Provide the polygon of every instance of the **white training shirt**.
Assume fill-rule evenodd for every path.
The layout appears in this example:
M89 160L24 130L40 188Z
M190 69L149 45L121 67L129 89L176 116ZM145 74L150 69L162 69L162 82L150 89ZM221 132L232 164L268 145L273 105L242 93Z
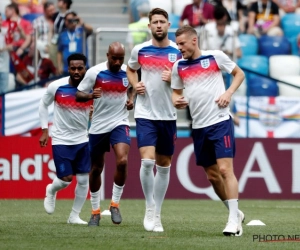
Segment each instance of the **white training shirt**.
M100 98L94 99L94 109L93 113L91 126L89 132L91 134L101 134L105 133L110 132L116 127L120 125L129 125L129 118L128 120L129 113L126 106L127 96L127 91L129 84L126 73L126 65L123 64L119 72L114 73L109 70L107 66L107 62L104 62L89 69L86 73L84 78L78 86L78 90L88 94L92 90L101 87L102 91L102 95Z
M193 129L206 127L220 122L229 119L230 111L229 107L225 108L219 108L215 100L221 96L225 91L225 87L221 70L224 70L230 74L236 65L226 54L218 50L214 50L212 51L201 51L201 56L194 60L187 60L183 59L176 62L173 67L172 72L172 83L171 85L172 89L185 89L185 95L189 104L190 111L193 122L192 125Z
M179 59L183 57L182 56L175 43L171 41L169 46L165 47L156 47L152 45L152 40L151 40L134 47L131 53L131 57L128 62L129 67L135 70L141 69L142 81L145 85L146 91L145 95L137 95L134 114L134 118L143 118L151 120L177 120L177 115L176 110L173 105L171 100L172 90L169 83L162 80L162 72L167 68L172 69L173 64Z
M91 102L82 103L76 102L75 96L78 88L69 85L69 77L64 77L49 84L47 90L41 100L39 108L39 113L41 124L42 129L48 128L48 106L54 102L54 112L53 125L51 131L52 145L75 145L83 143L88 141L88 135L87 133L89 114Z

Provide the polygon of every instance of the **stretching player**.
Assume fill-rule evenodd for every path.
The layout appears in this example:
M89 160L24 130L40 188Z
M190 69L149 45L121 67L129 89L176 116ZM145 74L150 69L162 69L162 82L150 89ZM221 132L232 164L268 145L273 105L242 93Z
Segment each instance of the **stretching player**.
M192 134L197 165L203 166L209 180L213 186L216 193L229 210L229 215L228 222L223 232L224 235L234 235L238 236L242 235L242 222L244 219L244 214L238 208L238 183L233 170L233 158L235 154L235 143L233 127L233 123L228 105L234 92L236 91L244 79L244 74L242 70L221 51L217 50L209 51L200 50L198 46L198 38L196 30L189 26L184 26L175 32L177 46L181 52L184 59L178 61L174 64L172 72L172 83L173 93L172 98L174 106L179 109L184 108L189 105L192 121ZM233 76L233 80L231 85L225 92L225 88L221 70L224 70ZM185 92L188 102L183 95L183 88Z
M39 141L42 148L45 147L48 141L48 106L54 102L54 114L52 131L52 143L53 157L56 169L57 176L52 183L47 185L46 190L46 196L44 200L44 208L48 214L52 214L55 209L55 205L56 195L58 191L69 186L76 173L77 184L75 190L75 197L74 202L70 216L67 222L73 224L87 224L87 222L80 219L79 214L86 199L88 188L88 178L91 164L89 155L87 129L91 102L83 103L76 103L75 96L78 85L83 78L86 72L86 57L81 54L73 54L68 57L68 69L70 76L62 78L53 82L49 85L47 90L40 102L39 109L39 114L43 133Z
M105 159L105 153L110 151L110 143L114 151L116 158L116 166L110 209L112 222L115 224L120 224L122 220L121 214L119 208L119 204L127 176L127 163L130 144L130 132L128 116L128 110L133 109L133 93L127 90L131 90L126 74L126 65L123 64L125 55L125 50L124 45L118 42L115 42L109 45L107 56L107 61L99 64L93 67L88 70L85 77L80 84L76 96L76 100L80 102L90 101L94 99L94 108L91 126L89 132L89 141L92 166L89 180L92 210L92 214L89 222L89 226L99 226L100 220L100 198L101 174L103 170Z
M163 232L164 230L161 221L161 208L169 183L171 162L174 151L174 145L176 138L176 121L177 117L176 110L172 104L171 97L172 91L170 87L171 77L171 69L173 65L181 56L181 55L175 43L169 40L167 35L170 24L168 20L168 14L164 9L156 8L149 13L149 22L148 26L152 34L152 40L146 42L135 46L132 51L128 64L127 70L127 74L129 81L136 91L137 95L134 116L136 120L137 141L141 157L140 179L146 202L146 211L144 219L144 227L146 231ZM142 80L138 82L137 70L141 67ZM153 171L154 165L156 165L156 173L155 178Z

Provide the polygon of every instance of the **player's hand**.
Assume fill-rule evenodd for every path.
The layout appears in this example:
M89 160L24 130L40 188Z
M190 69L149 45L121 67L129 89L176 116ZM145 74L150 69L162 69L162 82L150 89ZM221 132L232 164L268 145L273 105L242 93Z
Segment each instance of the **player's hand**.
M146 90L145 86L143 82L138 82L136 85L136 93L140 95L144 95Z
M134 105L133 102L133 100L129 99L126 101L125 107L126 105L127 109L128 110L132 110Z
M217 100L216 98L215 102L218 104L219 108L227 108L231 100L231 96L232 96L227 90L225 93L221 95Z
M181 97L177 98L175 102L174 103L174 107L177 109L183 109L187 107L188 105L188 103L182 95Z
M41 147L45 147L47 146L48 138L49 138L48 133L48 129L44 129L43 132L42 136L40 137L39 142Z
M162 80L170 83L171 81L171 74L172 72L170 68L165 65L164 68L165 66L165 70L163 71L161 76Z
M102 95L102 89L100 88L95 88L93 91L92 95L92 99L96 99L101 97Z

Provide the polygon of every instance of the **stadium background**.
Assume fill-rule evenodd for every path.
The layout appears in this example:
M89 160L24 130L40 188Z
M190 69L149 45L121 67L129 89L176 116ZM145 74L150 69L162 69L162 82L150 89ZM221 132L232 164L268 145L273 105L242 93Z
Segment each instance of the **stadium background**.
M239 181L240 199L300 199L300 186L297 181L300 176L300 163L299 116L300 112L297 106L300 101L298 89L294 88L277 97L261 95L269 89L263 85L256 87L265 91L255 96L249 97L249 80L237 95L245 105L236 112L241 118L242 124L238 131L244 129L237 136L237 156L234 163L236 174ZM1 127L2 135L0 139L0 199L43 199L46 185L54 176L51 148L48 144L47 149L40 149L38 142L38 131L37 109L38 101L32 102L32 98L40 99L29 90L18 93L11 93L1 97ZM122 0L88 0L84 1L74 0L73 9L78 12L85 22L90 23L97 30L101 32L96 36L97 51L93 50L93 40L89 39L90 51L90 61L96 63L105 60L107 46L110 42L118 40L126 44L126 39L128 20L128 4ZM172 167L170 186L166 197L174 199L217 199L201 168L196 167L192 151L191 138L188 138L188 122L185 111L179 114L179 137L176 143L176 150ZM129 178L122 198L143 198L138 176L140 161L135 138L133 140L129 161ZM105 171L105 181L102 192L102 198L109 198L111 193L111 185L114 166L114 160L111 153L107 156ZM175 13L184 1L161 1L158 6ZM58 199L73 198L73 188L69 188L58 195ZM286 90L285 80L277 79L276 84L277 88ZM245 70L260 76L261 72L254 72L253 68L243 65ZM281 98L283 103L290 102L290 106L285 107L286 116L280 103ZM131 112L132 136L134 137L134 121ZM265 107L262 111L258 112L257 108L263 102ZM263 77L271 80L268 66L268 74ZM258 61L258 68L262 68L262 61ZM295 77L299 80L300 74L298 67L298 73ZM125 63L130 55L128 49ZM13 125L12 131L8 122ZM28 103L34 103L31 107ZM277 53L282 54L281 50ZM253 106L249 103L254 102Z

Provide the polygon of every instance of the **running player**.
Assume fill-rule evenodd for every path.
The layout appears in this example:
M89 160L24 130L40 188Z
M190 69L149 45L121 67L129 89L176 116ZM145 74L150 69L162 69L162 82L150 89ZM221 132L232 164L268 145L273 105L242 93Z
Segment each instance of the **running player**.
M200 50L198 46L198 38L196 30L189 26L184 26L175 32L177 46L182 53L183 59L176 62L173 67L172 74L172 85L173 91L172 100L175 107L179 109L184 108L189 105L192 121L192 134L197 165L203 166L209 180L213 186L216 193L229 210L229 215L228 222L223 232L224 235L234 235L238 236L242 235L242 222L244 219L244 214L238 208L238 183L233 170L233 158L235 154L235 143L233 127L233 123L228 105L234 92L238 89L244 79L244 74L242 70L221 51L217 50L209 51ZM233 80L231 85L226 91L221 70L224 70L233 76ZM183 89L185 89L186 100L183 94Z
M164 232L161 222L161 208L169 183L171 162L174 151L174 145L176 138L176 121L177 117L176 110L172 104L171 97L172 91L170 87L171 77L171 69L173 65L181 56L176 44L168 39L168 30L170 26L168 19L168 14L165 10L158 8L150 10L149 17L149 22L148 26L152 34L151 40L136 46L132 49L131 57L128 62L127 73L129 81L136 91L137 97L134 116L136 120L137 141L141 157L140 179L146 202L146 211L143 224L146 231ZM142 79L138 82L137 70L141 68ZM153 172L154 165L156 165L156 176Z
M99 64L93 67L88 70L85 77L80 84L76 96L76 101L83 102L94 99L94 108L91 126L89 132L89 141L92 166L89 180L91 196L92 214L89 222L89 226L99 226L100 220L100 198L101 176L105 160L105 153L110 151L110 143L114 151L116 158L116 167L110 208L112 222L115 224L120 224L122 220L121 214L119 208L119 204L127 176L128 155L130 146L130 133L128 116L129 116L128 110L133 109L133 96L126 74L126 65L123 64L125 55L125 50L124 45L118 42L114 42L109 46L107 54L107 61Z
M73 224L87 224L87 222L80 219L79 214L86 199L88 190L88 179L90 168L90 162L87 131L91 102L78 103L74 100L78 85L83 78L86 72L86 57L81 54L73 54L68 57L68 68L70 76L62 78L53 82L49 85L47 90L40 102L39 109L39 115L43 132L42 136L39 140L41 147L46 147L48 140L48 106L54 102L54 111L53 126L51 131L52 137L52 143L53 157L56 169L57 176L52 183L47 185L46 190L46 196L44 200L44 208L48 214L52 214L55 209L55 205L56 195L58 191L70 185L74 175L76 175L77 183L75 190L75 197L74 202L70 216L67 222Z

